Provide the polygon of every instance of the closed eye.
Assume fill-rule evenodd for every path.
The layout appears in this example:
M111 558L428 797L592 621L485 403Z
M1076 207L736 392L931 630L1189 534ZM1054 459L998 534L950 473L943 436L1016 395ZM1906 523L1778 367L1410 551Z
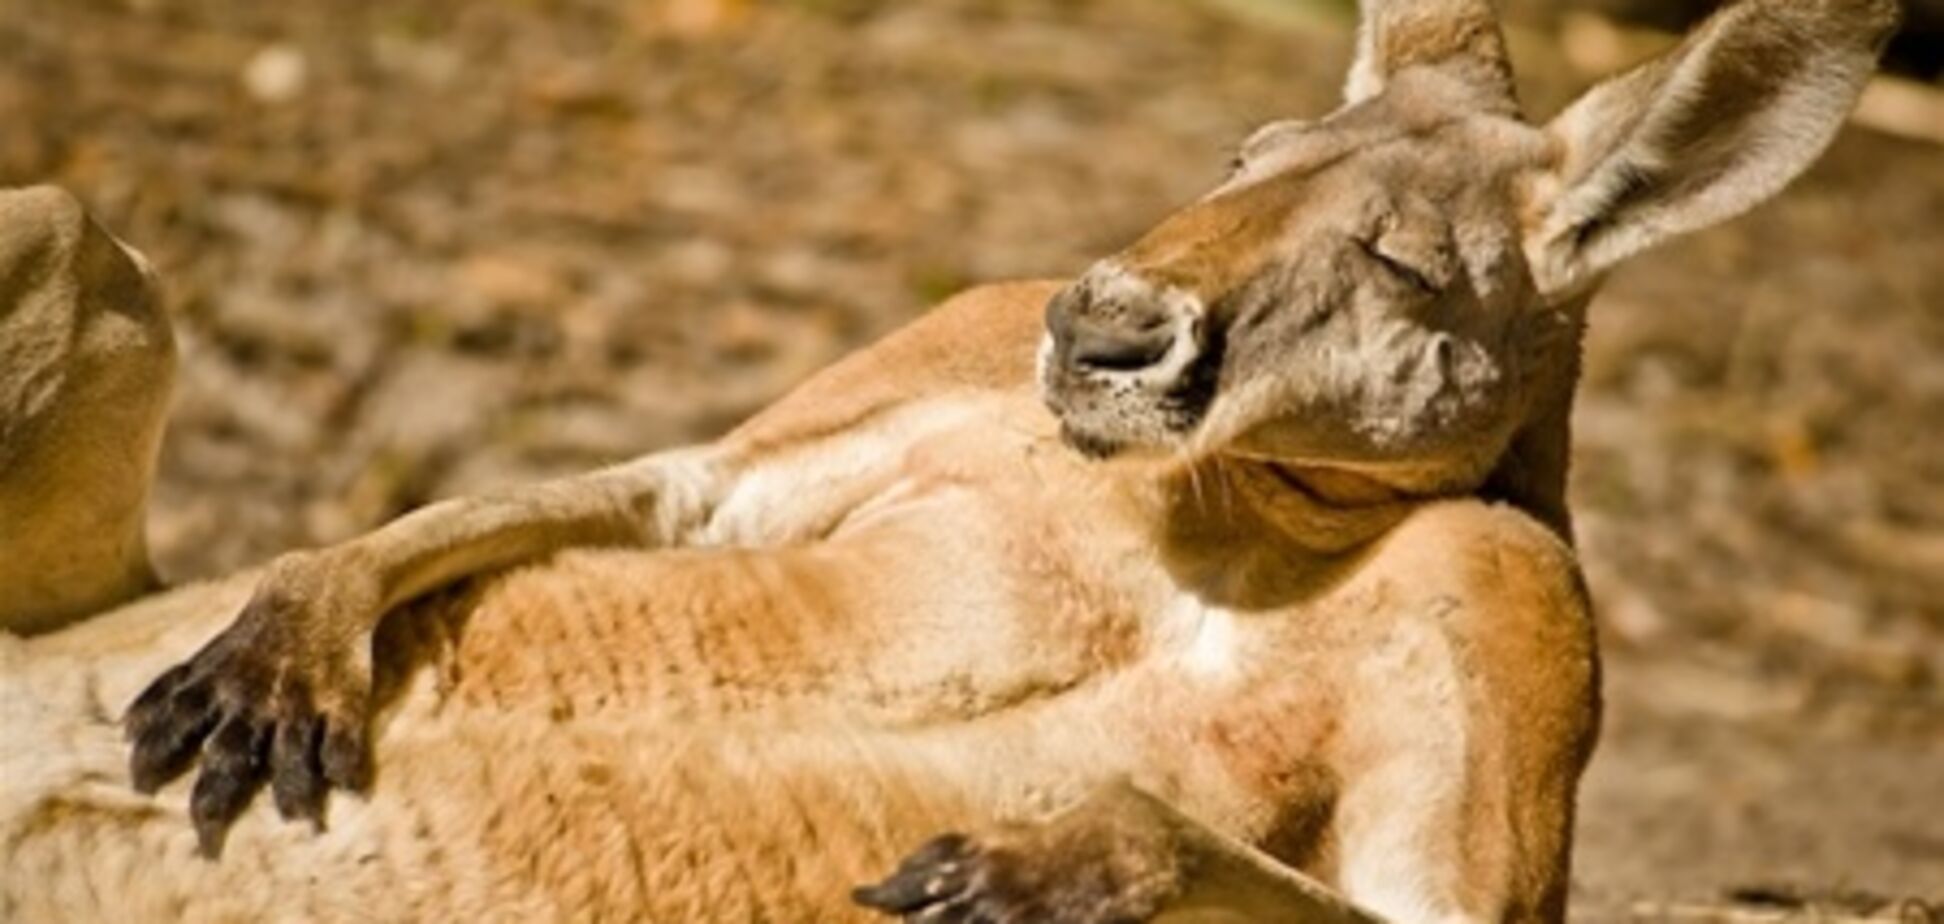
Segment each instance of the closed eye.
M1310 123L1300 120L1291 119L1272 122L1260 127L1236 145L1228 164L1228 175L1231 179L1245 170L1252 159L1299 136L1310 128Z
M1373 241L1358 239L1358 245L1365 254L1396 278L1425 294L1437 294L1442 288L1428 274L1416 267L1384 252Z
M1227 158L1225 165L1224 180L1231 180L1238 176L1249 166L1251 149L1250 145L1251 139L1245 139L1228 149Z

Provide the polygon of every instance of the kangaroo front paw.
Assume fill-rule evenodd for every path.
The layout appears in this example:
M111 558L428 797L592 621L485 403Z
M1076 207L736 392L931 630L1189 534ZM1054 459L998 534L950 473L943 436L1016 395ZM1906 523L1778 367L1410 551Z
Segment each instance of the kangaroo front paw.
M134 787L150 793L187 770L200 750L202 766L191 795L190 812L203 852L214 857L227 829L266 781L284 818L320 820L329 788L361 789L369 775L368 713L371 687L366 614L357 611L376 604L323 577L314 559L294 557L277 562L236 620L187 661L162 674L130 705L123 722L132 750L129 766Z
M1138 803L1118 796L1094 799L1045 824L1017 827L982 839L953 833L934 839L908 857L887 880L852 892L856 903L919 924L1133 924L1151 919L1181 888L1180 858L1170 828L1140 813Z

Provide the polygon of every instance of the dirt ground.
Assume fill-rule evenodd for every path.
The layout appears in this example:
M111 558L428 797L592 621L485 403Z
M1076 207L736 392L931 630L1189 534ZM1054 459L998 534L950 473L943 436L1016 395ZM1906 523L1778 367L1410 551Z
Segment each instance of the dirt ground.
M1340 26L1263 12L1265 0L787 0L752 6L724 0L276 3L247 0L0 0L0 184L57 181L85 197L107 225L152 255L167 277L186 359L152 522L157 555L171 578L194 579L365 530L426 499L593 465L715 434L821 366L973 281L1073 273L1215 181L1231 145L1259 121L1328 108L1348 53ZM1596 304L1577 428L1575 503L1608 656L1609 723L1584 791L1574 903L1583 920L1643 916L1646 903L1711 900L1746 889L1944 898L1944 158L1937 148L1854 130L1784 199L1726 227L1636 261ZM1532 109L1548 113L1589 81L1538 33L1518 45Z

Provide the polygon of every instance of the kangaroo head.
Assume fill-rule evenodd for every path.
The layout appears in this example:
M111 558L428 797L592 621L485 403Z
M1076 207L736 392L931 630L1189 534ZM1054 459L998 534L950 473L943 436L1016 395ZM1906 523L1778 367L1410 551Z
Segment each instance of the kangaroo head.
M1588 294L1609 267L1649 246L1734 216L1774 194L1815 160L1842 125L1896 20L1893 0L1747 0L1722 10L1668 54L1600 85L1542 128L1521 119L1495 17L1488 0L1364 0L1359 48L1342 107L1318 120L1269 123L1243 144L1226 181L1086 273L1049 303L1041 361L1041 389L1071 445L1098 456L1137 451L1236 455L1349 473L1413 493L1471 490L1485 482L1522 429L1569 397L1577 371L1579 317Z

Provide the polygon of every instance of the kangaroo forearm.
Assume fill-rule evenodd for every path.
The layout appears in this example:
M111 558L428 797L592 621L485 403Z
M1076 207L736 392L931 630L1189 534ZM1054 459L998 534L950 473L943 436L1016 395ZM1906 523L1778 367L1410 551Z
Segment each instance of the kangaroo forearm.
M1123 779L1100 788L1089 798L1042 822L1006 826L986 836L945 835L912 852L889 879L852 893L858 903L911 920L1045 920L1128 921L1185 924L1192 922L1302 922L1306 924L1379 924L1380 919L1361 910L1343 896L1248 845L1219 832ZM975 918L949 915L965 909L983 914Z
M1084 864L1087 853L1097 851L1106 868L1117 869L1131 891L1145 887L1170 893L1151 918L1158 924L1207 920L1300 921L1309 924L1380 924L1380 919L1356 907L1341 894L1291 868L1258 849L1214 829L1154 795L1128 783L1113 783L1051 823L1051 830L1068 832L1065 837L1052 839L1053 853Z
M1154 918L1156 924L1204 920L1214 912L1223 912L1224 918L1258 921L1300 921L1306 924L1381 924L1381 919L1357 907L1338 892L1255 849L1176 815L1183 823L1196 826L1183 834L1186 865L1192 872L1186 889Z
M438 502L404 516L371 533L319 553L334 565L357 569L376 582L377 608L367 616L374 622L385 610L462 578L539 559L564 548L611 545L654 547L680 543L684 532L705 516L711 501L711 467L700 460L701 450L687 450L660 454L587 474Z
M597 545L674 546L707 524L715 540L753 543L800 540L820 535L895 477L903 446L954 421L938 400L948 394L1030 388L1041 307L1057 283L1022 283L987 287L962 295L865 352L817 375L712 448L664 453L592 474L428 506L340 549L346 560L372 570L381 584L383 610L468 575L529 561L567 547ZM967 325L986 332L985 349L965 351L961 337ZM713 525L718 500L727 508Z

